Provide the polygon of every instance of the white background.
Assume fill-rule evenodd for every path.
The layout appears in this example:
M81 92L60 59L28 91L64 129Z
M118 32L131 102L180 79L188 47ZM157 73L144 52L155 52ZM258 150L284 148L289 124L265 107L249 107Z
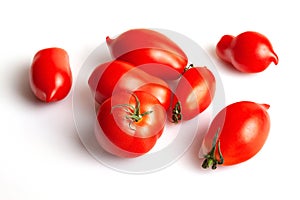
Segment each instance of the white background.
M245 1L164 1L160 0L144 1L64 1L59 0L45 1L23 1L11 0L0 3L0 140L0 200L67 199L173 199L177 197L181 199L261 199L265 198L296 199L298 195L299 165L299 94L299 48L300 42L299 21L300 15L296 1L263 1L259 0ZM169 29L185 35L203 47L219 71L225 90L227 104L242 100L247 100L270 104L271 129L268 140L262 150L252 159L236 166L220 168L214 171L201 169L201 162L196 158L200 145L197 139L183 157L169 167L154 173L138 175L120 173L102 165L89 154L81 143L77 134L73 118L72 105L72 93L63 101L48 105L38 102L31 93L28 83L28 71L33 56L39 49L55 46L62 47L68 51L75 82L81 66L92 51L103 42L107 35L114 36L132 28L140 27ZM236 35L247 30L259 31L269 38L279 58L279 65L271 65L266 71L258 74L242 74L232 70L217 58L214 52L215 45L223 34Z

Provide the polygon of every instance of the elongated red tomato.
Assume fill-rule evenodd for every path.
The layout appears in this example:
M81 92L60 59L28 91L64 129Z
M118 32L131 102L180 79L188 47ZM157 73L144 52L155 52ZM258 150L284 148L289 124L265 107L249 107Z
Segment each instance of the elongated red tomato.
M166 118L165 110L156 98L150 94L140 91L138 91L131 94L127 93L119 93L106 100L100 107L97 116L96 129L95 134L100 145L107 151L119 157L136 157L144 154L151 150L162 133L164 129Z
M216 47L216 52L219 57L223 60L232 64L234 68L242 72L251 73L256 73L265 70L273 61L277 66L278 62L278 57L276 53L275 53L271 44L267 37L257 32L248 31L242 33L235 37L230 35L225 35L221 38Z
M263 146L267 138L270 128L270 118L267 112L269 105L265 104L258 104L254 102L246 101L241 101L229 105L220 111L213 120L205 137L200 152L199 157L205 157L202 167L207 168L212 166L212 170L216 168L218 164L229 165L237 164L245 161L251 158L258 153Z
M116 60L110 62L104 63L96 67L90 76L88 82L91 89L95 96L96 101L101 104L104 100L110 97L115 93L122 91L131 92L136 90L143 91L147 92L158 98L163 106L168 109L170 105L170 101L172 93L168 86L166 82L159 78L155 77L132 65L128 63L123 61Z
M116 38L112 39L107 36L106 41L112 55L116 59L122 60L133 64L133 65L141 67L146 72L163 79L171 79L173 80L179 78L180 74L182 74L188 62L187 56L179 46L174 42L170 39L164 35L156 31L148 29L133 29L123 33Z
M66 97L70 90L72 85L72 75L69 62L69 57L67 53L64 49L58 48L48 48L39 51L35 54L30 70L30 85L32 90L36 97L42 101L47 102L52 102L60 100Z
M181 78L179 82L175 91L175 96L172 102L172 118L173 122L178 123L181 119L186 120L192 119L205 110L211 103L213 99L215 92L216 85L214 76L210 70L206 67L192 67L186 71Z

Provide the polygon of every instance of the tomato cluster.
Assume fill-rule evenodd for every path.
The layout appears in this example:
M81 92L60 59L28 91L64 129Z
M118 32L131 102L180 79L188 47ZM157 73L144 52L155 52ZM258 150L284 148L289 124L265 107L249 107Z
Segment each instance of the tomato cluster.
M188 64L187 56L176 43L164 35L156 31L145 29L134 29L123 33L113 40L107 37L106 41L112 56L114 60L104 63L102 63L94 69L89 78L88 83L97 103L100 104L97 114L96 135L101 146L109 152L120 157L135 157L146 153L151 150L164 130L166 121L170 120L175 123L191 119L195 117L206 109L211 103L213 99L215 91L215 78L211 71L206 67L196 67ZM171 81L178 81L177 85L174 90L170 86Z
M95 127L95 134L98 142L105 150L116 156L130 158L140 156L150 151L164 132L168 120L176 124L194 118L207 109L213 101L216 90L216 80L213 73L205 66L195 66L189 63L187 55L175 42L163 34L153 30L145 29L133 29L123 33L114 39L106 38L107 45L113 59L108 62L102 63L95 67L89 77L88 84L95 100L97 113ZM202 167L216 169L218 165L231 165L243 162L254 156L263 146L267 138L270 127L270 118L267 112L269 105L246 101L241 101L229 105L221 110L213 120L201 146L199 157L203 159ZM45 102L51 102L60 100L66 97L72 87L72 76L67 52L60 48L46 48L35 54L30 70L30 85L33 92L38 99ZM256 73L265 70L271 62L278 63L278 58L270 42L264 35L249 30L237 36L224 35L216 46L216 54L223 60L229 63L239 71L249 73ZM170 83L176 83L176 87L170 87Z

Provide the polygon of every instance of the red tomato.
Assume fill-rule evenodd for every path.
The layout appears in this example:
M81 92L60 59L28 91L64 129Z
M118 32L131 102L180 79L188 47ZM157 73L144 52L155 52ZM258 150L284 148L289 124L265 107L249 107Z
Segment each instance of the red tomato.
M143 91L148 93L156 97L164 108L166 109L164 110L168 110L170 106L171 102L171 98L173 93L172 92L170 88L166 86L161 85L156 83L148 83L136 89L135 91Z
M203 154L205 158L202 167L207 168L212 166L212 170L216 168L217 164L232 165L243 162L251 158L260 151L266 141L270 128L270 119L267 110L270 106L266 104L259 104L247 101L243 101L234 103L226 107L219 112L213 120L203 142L201 149L201 154Z
M216 87L215 78L211 71L205 67L192 67L185 72L179 82L175 91L175 95L177 95L173 98L172 105L172 118L173 122L178 123L181 119L188 120L193 118L205 110L211 103L214 96Z
M163 79L171 79L173 80L179 78L183 72L188 62L188 58L179 46L170 39L164 35L156 31L151 30L147 29L133 29L123 33L114 39L110 39L107 35L106 41L112 55L116 59L122 60L131 63L136 66L140 66L146 72Z
M88 82L91 89L95 96L96 101L101 104L104 100L110 97L115 93L122 91L133 91L138 90L147 92L158 98L163 106L168 109L170 105L170 100L172 93L168 86L166 82L145 72L137 67L134 66L126 62L122 61L114 60L116 61L109 62L102 64L95 68L89 78Z
M235 37L230 35L225 35L221 38L216 47L216 52L219 57L223 60L232 64L234 68L242 72L253 73L260 72L264 70L269 66L271 62L274 62L277 66L278 62L278 57L274 51L272 46L269 40L263 35L257 32L248 31L243 33L242 33Z
M60 48L48 48L38 51L34 56L30 71L30 85L32 90L36 97L42 101L48 102L52 102L60 100L66 97L69 92L71 88L72 82L72 76L70 67L69 63L69 59L68 55L66 51Z
M131 94L127 93L119 93L106 100L100 107L97 116L96 137L101 146L107 151L119 157L134 157L142 155L151 150L162 133L163 132L166 120L165 110L155 97L145 92L138 91Z

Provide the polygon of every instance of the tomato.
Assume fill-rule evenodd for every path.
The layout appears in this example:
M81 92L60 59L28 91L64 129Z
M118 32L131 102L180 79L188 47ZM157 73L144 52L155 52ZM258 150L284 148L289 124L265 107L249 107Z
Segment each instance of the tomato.
M128 63L123 61L115 60L116 61L107 62L102 64L95 68L89 78L88 83L93 93L95 93L95 98L97 102L101 104L104 100L110 97L115 93L122 91L133 91L138 90L147 92L158 98L167 111L170 105L171 97L172 93L167 83L161 79L153 76L134 66Z
M171 102L171 98L173 94L171 89L167 86L162 85L155 83L148 83L144 85L143 85L135 90L136 91L143 91L148 93L156 97L164 108L166 109L164 110L168 110L170 106Z
M67 53L64 49L58 48L47 48L39 51L35 54L30 70L30 85L32 90L36 97L42 101L47 102L52 102L60 100L66 97L70 90L72 85L72 75L69 62L69 57Z
M241 163L251 158L258 153L263 146L269 133L270 127L270 118L267 112L269 105L265 104L258 104L254 102L246 101L242 101L231 104L220 111L213 120L205 137L204 138L200 153L200 158L203 154L205 159L202 165L203 169L212 166L212 170L216 168L218 164L231 165Z
M166 118L165 110L156 98L152 95L141 91L137 91L133 93L122 92L115 95L105 101L100 107L97 115L96 132L95 130L96 137L101 146L107 151L119 157L136 157L144 154L151 150L162 133L164 129Z
M242 33L235 37L230 35L224 35L220 40L216 46L216 52L219 57L223 60L232 64L234 68L242 72L253 73L261 72L267 68L273 61L276 66L278 63L278 57L276 53L275 53L271 44L267 37L257 32L249 31Z
M206 67L192 67L186 71L183 75L179 81L175 91L175 96L173 99L171 109L172 107L172 118L173 122L177 123L181 120L188 120L193 118L205 110L211 103L214 96L216 87L215 78L211 71Z
M186 55L180 47L174 42L170 39L164 35L156 31L147 29L133 29L125 32L118 36L117 38L113 39L107 36L106 41L112 55L116 59L122 60L131 63L136 66L140 66L146 72L163 79L172 80L179 78L183 72L188 63L188 59Z

